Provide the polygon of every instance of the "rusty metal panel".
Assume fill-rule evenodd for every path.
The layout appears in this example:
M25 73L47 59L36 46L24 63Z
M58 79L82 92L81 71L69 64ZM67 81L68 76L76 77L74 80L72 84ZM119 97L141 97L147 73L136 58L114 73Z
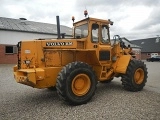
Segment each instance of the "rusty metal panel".
M44 53L45 62L45 66L48 67L61 66L61 51L49 50L45 50Z
M64 66L68 64L69 63L73 62L74 60L74 51L62 51L62 66Z

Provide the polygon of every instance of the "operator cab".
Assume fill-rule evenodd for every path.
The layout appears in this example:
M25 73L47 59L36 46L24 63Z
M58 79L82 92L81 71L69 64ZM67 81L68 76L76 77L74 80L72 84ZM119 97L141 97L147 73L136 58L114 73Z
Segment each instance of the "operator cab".
M91 43L109 44L110 44L110 39L109 28L109 24L113 24L114 23L108 20L104 20L93 18L89 18L89 17L87 18L77 22L73 23L74 28L73 31L73 35L75 39L80 39L87 38L91 40Z

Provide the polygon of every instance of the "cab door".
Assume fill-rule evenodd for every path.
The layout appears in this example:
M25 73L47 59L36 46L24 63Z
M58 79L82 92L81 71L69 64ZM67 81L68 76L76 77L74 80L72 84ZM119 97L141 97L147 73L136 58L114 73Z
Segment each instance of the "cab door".
M93 49L95 49L98 62L103 66L103 64L106 64L110 62L111 60L111 46L109 33L109 29L108 25L104 24L102 24L99 22L94 22L96 23L92 23L91 32L91 42L93 46Z
M109 28L107 24L102 24L100 25L99 40L100 38L98 48L99 55L99 59L100 63L106 65L104 64L109 64L111 60L111 45L109 32Z

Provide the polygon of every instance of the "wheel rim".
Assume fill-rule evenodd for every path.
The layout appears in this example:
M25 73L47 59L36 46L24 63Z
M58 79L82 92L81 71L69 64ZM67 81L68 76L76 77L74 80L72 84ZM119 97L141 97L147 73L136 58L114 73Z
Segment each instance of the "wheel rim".
M143 82L144 78L144 70L141 68L139 68L135 71L134 78L136 84L141 84Z
M79 96L83 96L84 95L89 91L91 84L90 78L85 74L80 74L76 76L75 76L72 82L72 90L75 95Z

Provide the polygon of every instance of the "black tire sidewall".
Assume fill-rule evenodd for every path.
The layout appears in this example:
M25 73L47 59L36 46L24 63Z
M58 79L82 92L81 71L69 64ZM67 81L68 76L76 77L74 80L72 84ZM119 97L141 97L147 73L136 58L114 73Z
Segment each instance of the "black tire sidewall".
M71 101L74 101L78 103L80 102L84 103L83 102L88 101L88 99L90 99L93 95L95 91L96 87L96 81L94 77L95 76L94 74L90 69L86 68L85 68L80 67L76 69L72 71L71 71L70 75L67 77L66 84L66 91L67 91L66 93L68 97ZM79 74L86 74L90 79L91 84L90 87L89 91L84 95L82 96L77 96L73 93L72 88L72 82L76 75L77 76Z
M143 87L146 82L146 78L145 71L143 66L137 66L133 69L133 73L131 74L132 76L132 82L133 86L137 88L137 89ZM137 69L138 69L141 68L144 72L144 79L142 83L141 84L137 84L134 79L134 76Z
M132 91L134 92L142 90L145 85L145 84L147 81L147 74L148 74L146 66L142 61L136 60L131 60L126 71L126 74L122 75L122 84L126 90ZM142 82L143 83L137 84L134 78L135 73L137 69L138 69L141 68L143 70L144 74L144 78Z

